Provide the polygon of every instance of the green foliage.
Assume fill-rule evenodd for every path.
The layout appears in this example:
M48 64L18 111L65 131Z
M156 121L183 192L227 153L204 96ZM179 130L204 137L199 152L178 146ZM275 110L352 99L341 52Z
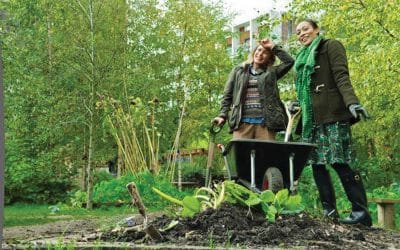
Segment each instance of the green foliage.
M304 169L299 180L298 187L298 191L302 196L302 204L307 212L316 216L322 216L323 210L319 196L318 190L315 184L311 167L307 165ZM329 171L334 188L336 196L336 205L338 210L344 213L348 213L351 209L351 205L344 190L340 180L336 172L333 168L329 167L326 169Z
M88 101L90 89L88 78L99 83L96 88L99 92L109 90L108 86L116 86L110 76L110 61L116 62L115 58L119 58L115 49L116 43L112 42L118 29L117 21L122 15L110 15L109 11L118 5L115 1L113 7L104 4L95 19L103 24L97 26L96 40L97 44L95 58L90 58L88 41L89 37L85 17L76 1L70 2L38 1L24 0L1 2L1 9L6 12L7 19L3 23L4 39L2 43L4 47L4 62L8 70L5 75L7 116L5 122L7 138L6 147L8 152L6 170L9 174L6 178L10 185L6 187L7 192L20 194L9 187L20 186L14 177L14 169L24 166L27 175L31 175L31 180L44 180L44 182L30 181L30 188L37 197L27 198L36 202L50 202L64 199L67 192L71 187L71 179L76 173L76 169L86 165L83 157L87 159L88 137L88 113L97 113ZM101 126L96 126L94 147L98 148L108 136L102 130ZM52 181L65 182L65 187L53 185L42 185ZM94 155L99 162L106 153L95 150ZM90 71L93 60L97 60L95 71ZM100 39L102 33L107 35L107 39ZM57 194L51 194L45 197L49 193L60 192L64 197ZM91 123L101 124L98 118ZM100 1L93 1L96 9ZM13 160L15 155L20 161ZM106 143L108 152L110 143Z
M396 199L400 198L400 182L394 182L396 183L392 183L389 187L384 187L384 186L373 189L371 193L368 193L368 196L372 198L381 198Z
M262 209L266 215L266 217L270 222L274 222L277 215L282 214L286 214L297 213L301 212L305 208L301 204L301 197L299 194L295 195L290 195L287 189L280 190L276 195L270 190L266 190L259 194L255 193L244 187L240 185L230 181L225 181L226 185L226 195L232 197L226 200L233 202L237 201L248 206L254 206L261 205Z
M120 178L101 182L95 185L94 188L93 200L95 204L114 204L123 203L128 204L131 202L131 198L127 189L126 188L126 184L130 182L135 182L144 203L149 209L156 210L164 208L168 203L152 192L151 188L156 187L162 190L166 190L177 197L183 197L186 193L185 191L181 192L167 180L164 176L160 175L157 176L153 175L149 172L143 172L135 176L131 174L124 175ZM78 195L79 198L82 191L77 191Z
M289 195L288 189L284 189L279 191L276 195L270 190L265 191L261 194L261 198L262 202L261 204L263 210L266 214L267 219L271 222L274 222L277 215L282 214L292 214L301 212L305 208L301 204L301 197L299 194L295 195Z
M47 170L40 162L30 162L32 163L18 161L13 164L13 168L6 167L5 172L5 184L6 188L5 193L5 204L10 204L15 202L42 203L48 202L52 203L64 200L65 198L65 193L72 188L72 180L69 178L68 173L58 173L50 170L55 170L49 166Z
M224 200L225 196L225 183L215 184L215 190L206 187L202 187L196 190L194 195L189 195L185 196L182 200L177 199L165 193L154 187L152 188L154 192L161 196L163 198L182 207L181 215L184 217L192 217L196 214L209 208L216 209L221 205Z
M77 208L82 208L83 206L86 202L87 193L80 190L77 190L70 199L71 206Z
M217 111L219 103L219 98L228 73L231 67L231 63L228 56L223 49L227 33L223 31L228 19L222 13L222 5L218 4L211 5L205 4L201 1L165 1L165 12L157 8L158 1L132 1L133 7L129 13L134 21L128 24L134 32L128 35L137 46L132 47L129 56L132 67L132 80L135 84L135 88L132 88L132 96L139 96L147 101L156 95L161 102L156 114L158 118L156 126L163 129L160 144L160 150L164 151L168 148L163 142L169 145L176 131L180 112L185 99L187 103L180 147L185 148L193 142L204 138L202 134L210 119Z
M110 181L115 178L112 174L107 171L102 171L102 170L100 171L95 171L93 179L94 185L95 185L104 181Z
M120 161L124 163L124 168L121 170L125 173L130 172L134 175L145 170L151 171L156 174L159 172L158 154L159 150L159 138L160 134L155 125L155 110L158 102L152 102L152 105L145 105L140 98L130 99L131 104L126 107L113 98L103 97L102 101L96 104L99 108L103 108L107 118L107 125L118 146L119 157L121 157ZM147 116L149 112L149 106L153 106L151 113L152 118L151 119L151 132L148 127L147 120Z
M107 112L95 105L107 97L113 98L128 111L132 100L139 98L143 101L142 117L146 125L139 132L138 141L141 146L148 137L141 132L156 133L161 154L167 151L176 132L176 125L184 99L188 100L180 146L185 147L206 140L203 132L211 117L217 113L219 98L227 75L232 65L224 47L227 33L224 28L228 21L220 3L207 4L202 1L167 1L160 4L157 0L141 1L56 1L13 0L0 2L0 9L4 10L6 19L1 23L4 66L8 69L4 72L6 117L6 182L7 202L12 202L26 196L27 200L40 202L63 198L53 192L66 193L77 170L113 158L116 153L116 144L106 120ZM23 174L12 173L18 168L26 169L26 175L41 180L62 179L66 185L57 183L46 185L51 195L43 194L39 181L30 182L31 197L17 189ZM148 102L156 97L160 102L156 108ZM155 119L151 119L152 112Z
M232 181L227 181L229 180L214 185L214 189L203 187L195 191L194 195L185 196L182 200L177 199L153 187L153 191L155 192L165 199L182 207L183 208L181 215L185 217L192 217L199 212L203 211L208 208L217 209L224 201L232 203L236 203L238 202L249 207L252 207L260 205L265 214L267 219L271 222L275 222L276 215L283 214L297 213L301 212L304 208L301 204L301 199L300 195L289 196L289 192L285 189L280 191L275 195L271 190L264 191L260 194L254 192Z
M302 204L307 212L307 213L314 214L322 213L321 202L320 204L318 191L317 189L314 181L311 167L307 166L303 170L301 175L298 181L298 193L302 195Z
M152 190L163 198L182 207L181 215L184 217L193 217L196 213L200 212L200 203L197 197L191 196L186 196L182 199L184 200L179 200L171 196L166 194L154 187L153 186Z
M187 159L182 159L181 166L181 174L183 179L186 180L199 175L203 175L204 170L206 165L206 156L201 156L197 157L193 157L191 162ZM177 170L175 173L175 179L177 179Z

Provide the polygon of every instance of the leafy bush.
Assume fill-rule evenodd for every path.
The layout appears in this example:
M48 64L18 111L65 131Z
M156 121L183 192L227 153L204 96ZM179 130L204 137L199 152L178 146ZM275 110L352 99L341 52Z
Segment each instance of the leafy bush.
M322 213L321 205L320 204L318 192L314 181L311 167L305 167L298 181L298 193L301 194L302 198L302 205L305 206L305 210L309 213L311 214Z
M106 171L95 171L94 174L94 179L93 181L94 185L95 185L104 181L110 181L115 178L114 177L112 174Z
M71 206L77 208L82 208L83 206L86 202L87 193L83 191L79 190L74 193L72 198L70 198Z
M383 198L396 199L400 198L400 182L394 182L396 183L392 183L389 187L384 187L384 186L376 188L370 193L368 193L368 196L372 198Z
M183 181L184 180L191 180L192 177L205 174L203 172L205 168L206 164L206 162L202 159L196 159L196 160L191 163L192 162L187 162L183 161L181 166L182 168L182 172L181 172ZM175 177L176 179L178 174L177 172L179 171L175 171Z
M193 181L195 180L199 182L205 181L198 179L200 178L205 178L205 172L207 164L207 156L201 156L199 157L193 157L191 162L185 159L181 163L181 172L182 180L186 181ZM224 175L223 169L224 163L222 155L219 151L216 151L214 157L212 168L210 169L212 177L219 177ZM178 172L176 168L174 177L176 181L178 178Z
M129 203L131 202L131 198L127 189L126 186L129 182L135 182L145 206L151 209L159 209L163 208L169 204L152 191L151 187L156 187L162 190L165 190L178 197L183 197L186 193L185 191L181 192L176 187L172 185L168 179L161 175L154 175L149 172L142 172L135 176L131 174L128 174L118 179L114 179L109 181L102 181L94 186L93 199L94 203L101 204L117 203L122 202Z
M72 188L72 182L68 173L58 172L54 171L51 166L45 166L39 163L34 164L27 162L14 162L12 166L13 167L7 166L5 170L5 204L11 204L15 202L38 203L54 203L65 200L67 191Z

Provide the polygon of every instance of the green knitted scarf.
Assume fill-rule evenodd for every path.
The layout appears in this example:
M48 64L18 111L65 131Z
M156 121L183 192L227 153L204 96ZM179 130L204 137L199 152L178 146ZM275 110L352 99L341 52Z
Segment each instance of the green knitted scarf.
M312 42L309 46L303 47L297 56L296 61L294 66L297 74L296 82L295 82L298 99L302 110L302 135L303 139L307 139L310 137L312 129L313 121L312 103L310 87L311 83L311 75L314 71L315 61L315 53L318 46L323 36L318 35Z

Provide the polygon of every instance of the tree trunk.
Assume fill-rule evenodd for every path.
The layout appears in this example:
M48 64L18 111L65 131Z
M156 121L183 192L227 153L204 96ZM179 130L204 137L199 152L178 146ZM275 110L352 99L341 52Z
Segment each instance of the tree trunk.
M89 2L89 9L87 15L89 20L90 26L90 37L91 41L90 45L91 75L91 80L89 80L90 86L90 91L89 95L90 95L88 108L89 116L90 114L89 121L89 140L88 153L87 172L86 170L87 178L87 198L86 209L93 209L93 178L92 161L92 157L94 149L93 141L94 137L93 131L94 125L94 118L95 106L94 102L95 92L95 83L96 79L95 72L95 51L94 31L93 8L93 1L91 0ZM79 0L78 3L82 6Z
M93 142L93 113L91 113L90 118L89 137L88 156L87 166L86 170L87 182L87 199L86 208L88 209L92 209L93 207L93 179L92 162Z

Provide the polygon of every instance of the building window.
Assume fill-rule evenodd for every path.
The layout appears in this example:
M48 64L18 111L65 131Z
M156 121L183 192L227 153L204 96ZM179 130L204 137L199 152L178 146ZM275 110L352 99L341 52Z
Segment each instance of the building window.
M288 20L288 37L292 36L294 32L293 31L293 21L292 20Z
M246 38L248 39L245 39L243 44L244 50L244 51L249 52L250 52L250 38Z

